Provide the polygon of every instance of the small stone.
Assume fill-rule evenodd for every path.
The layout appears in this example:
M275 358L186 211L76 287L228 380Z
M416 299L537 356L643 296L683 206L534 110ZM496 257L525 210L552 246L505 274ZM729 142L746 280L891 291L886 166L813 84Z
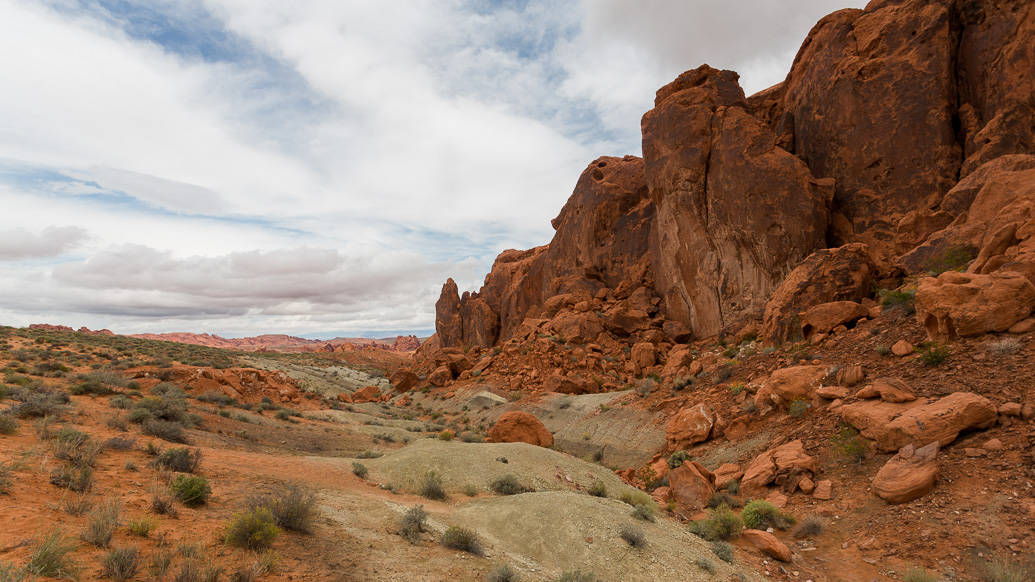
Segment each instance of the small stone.
M998 411L999 415L1007 416L1020 417L1022 414L1022 404L1015 402L1008 402L999 406Z
M992 438L987 441L983 444L983 448L988 451L998 451L1003 449L1004 447L1003 443L997 438Z
M892 352L895 356L902 357L909 355L913 353L913 348L912 344L904 340L900 340L894 344L891 349Z
M820 500L829 500L833 498L832 489L832 482L829 480L822 480L817 482L814 490L812 494L815 499Z

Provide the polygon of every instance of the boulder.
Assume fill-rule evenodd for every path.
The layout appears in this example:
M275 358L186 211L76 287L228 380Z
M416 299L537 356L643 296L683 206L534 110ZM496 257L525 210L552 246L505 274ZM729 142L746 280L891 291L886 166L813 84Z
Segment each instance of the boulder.
M346 403L353 403L352 396L345 392L341 392L336 395L336 399L341 402Z
M692 510L705 508L709 499L715 490L715 479L713 474L697 462L687 461L677 468L670 471L668 476L671 498L684 508Z
M656 353L654 344L647 342L640 342L633 345L630 355L631 359L639 374L656 363Z
M716 335L726 326L735 327L763 307L772 290L799 261L815 249L825 246L827 207L833 184L815 179L805 163L778 145L776 135L762 122L750 114L736 73L703 66L684 73L656 92L655 107L644 115L641 124L645 172L650 195L656 207L655 235L650 240L657 293L663 298L666 318L685 323L698 338Z
M786 405L795 400L800 399L810 400L817 388L822 385L823 379L828 375L826 366L810 365L787 367L774 371L757 393L755 400L760 407L764 404Z
M354 403L360 403L375 402L379 400L381 395L380 390L377 386L366 386L354 392L351 396Z
M789 341L801 330L799 314L816 305L838 301L859 301L870 294L876 272L876 268L866 245L855 243L836 248L819 250L810 255L789 273L775 290L765 306L760 336L768 342L777 344Z
M893 403L881 401L866 401L845 405L841 410L844 420L859 430L863 437L875 440L879 451L894 452L909 444L919 447L934 442L944 447L953 441L961 431L976 428L987 428L996 422L997 408L987 399L974 393L957 392L941 398L904 403Z
M662 330L674 343L685 343L692 339L692 331L682 322L667 320L663 323Z
M489 431L488 436L488 441L501 443L508 442L521 442L544 447L551 447L554 441L553 436L541 421L531 414L521 411L510 411L501 415Z
M415 373L409 370L398 370L390 376L390 381L396 391L403 392L409 391L411 389L418 383L419 379Z
M429 374L428 379L429 383L435 386L440 387L444 386L450 382L453 378L452 374L447 366L442 365L438 367Z
M937 463L938 443L933 442L916 450L910 443L906 445L879 470L872 482L874 492L880 497L890 503L895 504L905 503L926 495L933 488L938 468Z
M680 410L670 419L666 429L666 437L668 441L670 450L676 450L685 449L697 443L707 441L716 422L716 415L707 404L701 403Z
M688 345L677 344L670 350L666 359L662 374L664 378L672 378L680 374L684 373L684 368L686 368L694 361Z
M544 389L550 392L575 395L591 393L596 393L600 391L600 387L591 379L578 374L570 374L566 375L559 370L556 370L546 378L544 385Z
M821 480L816 483L816 486L812 494L813 498L820 500L830 500L833 498L832 487L832 482L829 480Z
M742 478L744 473L738 464L727 463L720 466L714 471L715 485L716 489L723 489L732 482L736 481Z
M1023 275L1011 272L987 274L961 273L950 271L941 274L936 278L923 278L919 283L915 300L918 322L925 328L930 339L942 341L992 332L1004 332L1018 322L1028 318L1035 306L1035 286Z
M848 387L854 386L863 380L866 375L861 365L844 365L838 372L836 378L837 384Z
M560 336L573 344L584 344L595 339L604 329L599 317L590 312L578 313L566 312L555 317L548 325Z
M773 535L765 531L753 529L746 529L741 532L740 537L747 542L763 553L778 560L785 562L791 561L792 557L790 549Z
M817 396L829 400L843 399L847 397L849 393L848 387L840 386L822 386L817 388L815 392Z
M891 350L892 354L898 357L905 357L915 352L912 344L905 340L899 340L892 345Z
M815 471L815 460L805 453L801 440L794 440L758 455L746 468L741 483L741 490L744 495L755 497L764 497L768 492L767 486L774 482L779 485L787 485L792 491L801 478L813 475Z
M852 324L859 319L868 316L869 310L859 303L852 301L837 301L820 304L812 307L800 315L802 336L806 339L811 338L813 334L826 334L838 326Z
M898 403L914 401L916 398L908 384L897 378L878 378L858 391L855 395L857 398L864 399L879 398L885 402Z

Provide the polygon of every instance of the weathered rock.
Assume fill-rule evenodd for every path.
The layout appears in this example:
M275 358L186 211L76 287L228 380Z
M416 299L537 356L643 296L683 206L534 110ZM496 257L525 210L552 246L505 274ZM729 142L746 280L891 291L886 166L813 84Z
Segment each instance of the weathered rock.
M729 484L742 478L744 473L738 464L727 463L720 466L714 471L715 483L715 487L718 489L726 488Z
M688 371L687 369L694 360L688 345L677 344L668 352L662 374L666 378L671 378Z
M841 386L821 386L816 389L815 392L819 397L829 400L833 400L846 398L848 396L849 392L848 388Z
M999 406L998 413L1004 416L1020 417L1022 413L1022 404L1015 402L1008 402Z
M443 365L438 367L428 376L428 380L432 385L440 387L444 386L452 380L452 375L448 367Z
M462 343L462 322L460 318L460 299L457 286L453 279L449 278L443 285L439 298L436 304L436 334L442 347L459 347Z
M824 244L827 210L832 184L815 180L805 163L778 146L775 134L743 108L746 103L735 73L704 66L684 73L657 92L654 108L642 117L644 161L649 191L658 211L651 246L658 293L664 300L666 317L687 324L699 338L714 335L762 307L771 292L798 261Z
M892 504L906 503L925 495L933 488L938 469L937 461L938 443L934 442L915 450L912 444L906 445L879 470L872 482L873 490L878 496Z
M637 373L642 373L643 370L652 366L656 363L656 353L654 344L647 342L640 342L633 345L630 355L633 363L637 370Z
M670 419L666 431L666 437L669 443L670 450L684 449L697 443L705 441L709 438L716 420L716 415L707 404L701 403L681 410Z
M914 353L914 349L911 343L905 340L899 340L892 345L891 350L892 354L898 357L904 357Z
M741 538L748 542L763 553L783 562L789 562L792 558L792 554L789 548L777 539L774 535L762 530L750 529L746 529L741 532Z
M381 396L380 389L376 386L367 386L358 390L352 394L352 401L355 403L360 403L375 402L379 400Z
M510 411L501 415L488 433L488 439L492 442L522 442L544 447L552 447L554 440L552 434L546 429L545 425L534 416L526 412L520 411Z
M396 391L405 392L413 388L418 383L419 379L415 373L409 370L402 369L397 371L390 376L390 381Z
M850 387L854 386L863 380L866 375L861 365L848 365L841 368L838 372L836 380L839 385Z
M799 314L816 305L836 301L859 301L870 293L876 271L867 246L862 244L850 244L839 248L819 250L811 254L780 283L765 306L762 326L760 332L761 337L772 343L784 343L801 331Z
M592 313L586 312L582 313L566 313L556 316L548 325L561 337L571 343L578 344L584 344L595 339L604 329L599 317Z
M839 325L852 324L859 319L868 316L868 309L857 302L851 301L837 301L816 305L801 314L801 328L802 336L808 340L813 334L828 333Z
M879 398L885 402L898 403L914 401L916 398L908 384L897 378L878 378L858 391L855 396L861 399Z
M671 498L686 509L701 509L707 506L708 500L714 492L714 475L700 464L693 461L688 461L668 473Z
M595 393L600 391L599 386L589 378L576 374L566 375L557 369L548 377L544 383L544 387L546 391L568 394L580 394Z
M805 453L801 440L795 440L758 455L745 470L741 483L741 490L744 495L758 497L767 494L767 485L775 482L779 485L789 485L796 486L800 478L813 475L815 471L815 460Z
M1016 273L996 273L989 275L954 272L950 271L933 278L924 278L919 283L916 296L917 321L927 330L930 339L942 341L992 332L1002 332L1029 316L1035 306L1035 286L1023 275Z
M1024 334L1035 330L1035 317L1030 317L1019 322L1010 327L1007 331L1013 334Z
M673 342L680 343L684 343L688 341L692 338L692 331L684 324L677 321L668 320L663 323L662 328L664 332Z
M936 441L941 447L951 443L961 431L974 428L986 428L994 424L996 417L996 407L985 398L974 393L958 392L942 398L925 402L921 401L899 404L880 401L866 401L846 405L840 410L846 422L857 428L864 437L876 440L878 450L888 452L897 451L908 443L918 447Z
M812 395L821 384L827 373L826 366L806 365L804 366L795 366L774 371L756 394L756 403L760 406L764 403L786 405L797 399L811 399Z
M499 333L499 317L495 310L482 298L476 294L465 293L459 304L459 313L461 324L463 346L491 347L495 343Z
M352 398L347 392L341 392L336 395L336 399L341 402L346 403L351 403L353 402Z
M830 480L821 480L816 483L815 489L812 494L814 499L821 500L830 500L833 498L832 483Z

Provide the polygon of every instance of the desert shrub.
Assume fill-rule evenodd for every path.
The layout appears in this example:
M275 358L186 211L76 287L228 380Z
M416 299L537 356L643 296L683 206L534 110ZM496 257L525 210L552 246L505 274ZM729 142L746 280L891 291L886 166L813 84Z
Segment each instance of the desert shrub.
M680 467L685 462L691 460L691 456L686 450L680 450L672 453L667 459L668 466L673 469Z
M187 396L186 392L180 387L167 381L163 381L153 387L149 392L153 395L162 398L177 399L184 400Z
M211 489L205 477L184 475L177 475L170 484L170 488L173 492L176 498L184 504L190 507L205 504L211 493Z
M925 365L930 366L937 366L944 362L950 356L950 350L946 345L936 342L927 342L921 347L919 351L921 358Z
M104 442L102 446L103 449L122 450L131 450L135 447L136 439L132 437L126 437L118 436L109 439Z
M426 531L426 521L427 515L422 505L416 505L404 513L399 523L398 534L411 543L416 543L420 541L420 534Z
M164 395L160 397L148 397L137 401L130 413L130 420L134 422L143 422L151 418L188 425L192 420L187 410L187 402L180 397Z
M890 309L898 309L903 311L907 315L912 315L915 311L915 298L916 290L882 290L877 293L881 301L881 305Z
M600 579L593 573L576 570L574 571L569 571L563 572L561 576L558 580L558 582L600 582Z
M476 555L482 555L483 551L480 539L474 531L464 528L456 526L451 526L445 530L441 536L440 541L442 545L448 548L464 551Z
M707 502L707 508L716 508L722 505L726 505L729 507L740 507L743 505L740 500L732 495L727 491L717 491L712 494Z
M710 574L714 574L716 569L714 563L709 560L705 558L699 558L694 562L700 569Z
M947 271L954 270L961 270L971 261L977 256L974 248L966 246L953 246L948 248L939 255L931 258L927 263L926 268L930 275L935 276Z
M643 504L649 505L653 503L653 499L645 492L638 490L631 490L627 489L621 493L619 500L632 506Z
M642 530L639 529L630 525L623 525L619 531L619 536L630 546L634 548L641 548L645 546L647 542L646 537Z
M86 434L70 428L63 428L55 433L55 438L52 444L53 453L56 458L67 461L77 467L94 466L102 446L93 440Z
M75 543L69 543L59 530L53 530L38 540L33 551L30 555L26 567L27 572L40 576L45 576L59 578L74 578L78 570L77 566L72 561L69 556L76 548Z
M106 418L105 423L107 427L115 430L124 431L128 430L128 424L125 418L118 416L113 415Z
M743 530L745 524L740 517L728 505L721 505L709 511L709 519L691 522L690 531L702 538L710 540L726 540L736 536Z
M176 515L174 503L174 496L169 491L155 483L151 489L151 511L160 515L168 515L172 516Z
M22 568L18 568L12 564L0 562L0 582L24 582L28 576L28 572Z
M813 537L821 534L825 526L825 524L823 520L817 516L812 515L805 518L794 532L794 538L802 538Z
M13 484L12 474L14 469L13 465L6 462L0 462L0 494L7 494Z
M0 413L0 434L7 435L11 435L16 433L18 428L18 423L14 415L6 413Z
M247 501L247 505L252 509L263 507L270 510L274 517L275 523L281 528L304 533L311 533L314 521L317 514L315 495L310 490L298 485L288 485L279 488L270 494L251 498Z
M98 395L106 395L111 394L115 391L109 386L96 380L88 379L73 385L69 387L69 392L74 395L83 395L87 394Z
M364 464L357 462L352 462L352 471L357 477L364 478L368 475L368 468Z
M158 548L152 554L150 559L149 570L152 576L157 579L163 579L171 566L175 556L173 550L162 548Z
M272 512L268 508L261 507L239 512L234 515L227 527L224 536L224 540L228 545L253 550L263 549L270 546L275 538L279 535L280 531L275 522Z
M143 516L143 517L131 520L127 523L127 528L130 534L140 537L148 537L151 532L157 527L157 520L150 516Z
M496 479L490 483L490 489L494 492L500 495L513 495L528 492L529 488L521 485L516 476L512 474L506 474Z
M357 455L357 458L362 459L368 459L383 457L383 453L375 451L368 450L364 450Z
M446 429L439 432L437 439L444 441L452 441L455 435L453 431L449 429Z
M96 508L91 514L86 526L81 533L81 538L85 541L99 547L108 547L119 524L120 505L117 499L110 499Z
M66 488L75 492L87 492L91 490L93 485L93 471L91 467L87 466L78 467L65 465L56 469L51 473L50 482L56 486Z
M193 473L198 470L202 457L200 449L191 449L187 447L177 447L162 451L156 458L154 462L157 466L165 468L174 471L186 473Z
M179 443L187 443L188 441L182 425L177 422L154 419L149 419L142 422L142 429L145 434L159 438L170 442Z
M761 500L753 500L746 504L741 513L741 517L745 526L752 529L759 529L764 530L770 527L781 529L786 529L795 523L794 517L781 512L772 504L767 501Z
M904 582L938 582L938 576L929 572L924 569L916 567L911 567L906 573L903 579Z
M498 564L488 574L486 578L486 582L517 582L520 578L516 571L513 568L506 564Z
M841 427L833 439L835 447L842 457L853 461L860 464L865 458L869 449L869 442L860 436L857 430L853 427L845 425Z
M80 494L63 499L62 504L63 509L69 514L73 516L80 516L88 512L93 507L93 500L91 496L86 494Z
M733 546L727 542L720 540L716 540L711 543L711 549L717 557L727 563L733 564L734 559L734 553Z
M108 403L111 407L119 409L130 409L133 405L133 400L127 396L119 394L121 395L116 395L109 399Z
M69 398L67 393L55 390L38 390L25 394L23 390L17 397L21 402L10 409L10 413L19 418L39 418L58 415L68 409Z
M130 547L126 548L118 548L110 550L105 556L102 561L102 566L103 576L121 582L133 579L139 570L141 558L136 547Z
M635 506L631 514L635 518L645 521L653 522L655 519L654 508L650 505L640 504Z
M810 406L808 402L803 399L794 399L789 406L789 413L791 417L798 418L804 415L804 414Z
M586 491L591 495L597 497L607 497L607 491L606 486L603 481L599 480L595 480Z
M1024 344L1019 340L1015 338L1008 337L990 342L987 349L992 355L1003 356L1015 354L1021 350Z
M287 410L281 409L275 413L274 417L279 420L290 420L291 416Z
M234 398L219 391L210 389L195 397L199 401L225 406L237 404Z
M443 484L441 476L436 472L432 470L425 473L421 479L418 488L418 493L423 497L434 500L444 500L447 496Z
M1027 563L1011 562L998 558L996 558L982 565L981 569L981 578L983 582L1027 582L1035 579L1035 563L1029 555L1029 559Z

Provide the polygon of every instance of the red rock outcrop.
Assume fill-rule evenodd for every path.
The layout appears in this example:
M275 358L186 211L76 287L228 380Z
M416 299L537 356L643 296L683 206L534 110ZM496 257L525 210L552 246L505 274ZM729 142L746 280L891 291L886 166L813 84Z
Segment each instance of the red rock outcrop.
M931 443L916 450L912 445L906 445L879 470L872 482L874 492L883 499L893 504L905 503L926 495L933 488L938 469L937 456L939 448L937 443Z
M675 469L671 470L668 474L670 498L684 508L693 510L705 508L708 501L715 490L715 476L702 465L693 461L687 461Z
M908 444L919 447L936 441L941 446L949 445L964 429L987 428L996 422L997 408L987 399L974 393L957 392L942 398L902 403L895 403L880 401L865 401L846 405L840 410L846 422L857 428L864 437L875 440L879 451L894 452Z
M1035 307L1035 288L1026 276L1017 273L971 274L948 271L935 278L925 278L920 281L916 295L917 319L927 331L929 338L942 341L992 332L1006 331L1016 323L1027 318Z
M134 372L133 377L140 380L148 379L155 383L166 381L182 386L191 393L196 395L212 391L221 393L244 402L257 402L264 396L278 402L301 402L302 393L295 381L281 371L270 371L247 368L228 368L222 369L198 367L173 367L165 369L145 369Z
M741 532L741 538L752 544L756 548L763 553L784 562L789 562L792 558L791 550L782 542L777 539L774 535L762 530L746 529Z
M772 482L785 487L792 492L797 486L799 480L804 477L811 477L816 470L815 461L812 457L805 453L802 442L798 439L759 454L746 468L741 483L741 490L745 496L764 497L768 492L767 486Z
M553 436L541 421L529 413L521 411L510 411L501 415L488 432L490 442L522 442L544 447L549 447L553 445Z

